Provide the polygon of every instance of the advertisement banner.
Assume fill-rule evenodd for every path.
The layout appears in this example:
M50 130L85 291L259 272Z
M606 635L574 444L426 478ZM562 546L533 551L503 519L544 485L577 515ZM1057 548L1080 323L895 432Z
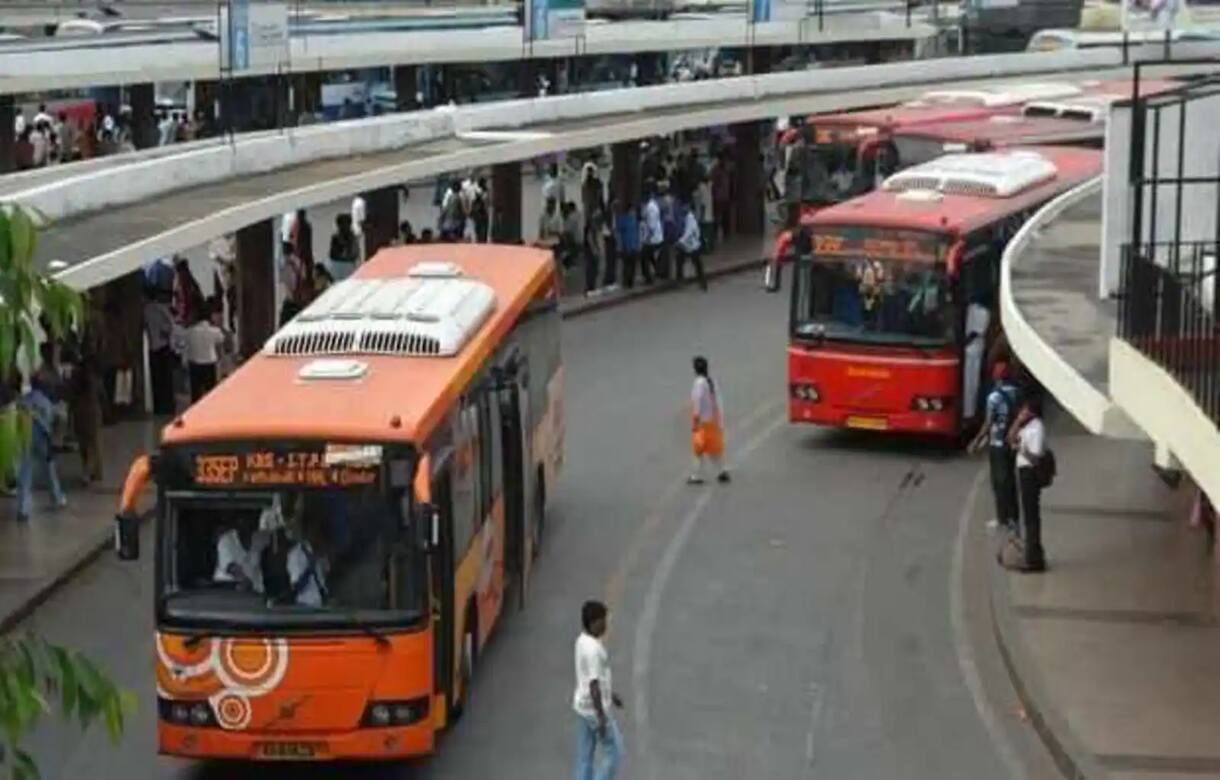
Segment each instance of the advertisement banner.
M525 16L525 38L530 41L581 37L584 35L586 14L584 0L527 0L527 12Z

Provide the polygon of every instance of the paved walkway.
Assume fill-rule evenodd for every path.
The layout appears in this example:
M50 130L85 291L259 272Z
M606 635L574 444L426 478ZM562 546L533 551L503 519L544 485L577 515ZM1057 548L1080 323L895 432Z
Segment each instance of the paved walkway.
M1116 302L1098 299L1101 246L1101 192L1065 210L1031 240L1012 272L1012 286L1015 303L1042 340L1059 354L1083 377L1104 395L1108 395L1108 347L1111 336L1116 333Z
M82 486L80 459L71 453L57 461L69 500L66 510L51 510L44 490L35 495L35 510L29 524L19 525L11 519L15 516L14 498L0 498L0 632L10 628L73 574L109 548L113 531L113 520L124 478L134 457L155 447L160 429L151 419L118 423L103 430L104 478L100 485L87 489ZM570 293L561 304L563 316L572 317L637 298L675 289L673 281L586 298L583 293L583 268L574 268L565 275L565 287ZM704 260L709 277L715 277L760 266L772 238L734 238ZM688 286L686 294L696 294Z
M1220 654L1220 566L1207 533L1187 524L1190 495L1186 489L1171 490L1151 471L1151 444L1113 441L1089 435L1065 419L1051 429L1060 475L1044 497L1044 537L1050 570L1040 575L1009 573L992 566L992 598L997 631L1019 690L1024 690L1026 714L1049 744L1061 767L1091 778L1107 776L1124 780L1179 780L1220 777L1220 744L1215 735L1220 719L1220 677L1214 673ZM984 489L976 505L975 520L981 525L991 514L990 494ZM975 549L991 555L990 544Z

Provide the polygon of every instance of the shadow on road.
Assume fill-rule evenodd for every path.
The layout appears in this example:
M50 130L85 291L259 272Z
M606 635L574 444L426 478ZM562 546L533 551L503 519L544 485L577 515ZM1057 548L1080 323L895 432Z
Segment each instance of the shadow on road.
M966 456L965 451L956 440L942 437L884 433L846 429L827 428L811 430L796 439L798 445L807 450L837 450L874 456L908 459L913 457L939 463L952 461Z
M418 780L424 776L422 763L395 763L361 764L340 762L315 764L286 762L277 764L214 761L197 765L185 775L193 780L290 780L333 780L338 777L347 780Z

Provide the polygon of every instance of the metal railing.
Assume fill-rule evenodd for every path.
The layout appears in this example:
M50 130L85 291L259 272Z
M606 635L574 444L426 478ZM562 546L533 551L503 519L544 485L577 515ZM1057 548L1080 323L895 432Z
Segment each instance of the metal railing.
M1118 320L1119 336L1170 373L1214 423L1220 424L1220 321L1216 318L1220 305L1220 286L1217 282L1217 260L1220 255L1220 242L1165 242L1124 246Z

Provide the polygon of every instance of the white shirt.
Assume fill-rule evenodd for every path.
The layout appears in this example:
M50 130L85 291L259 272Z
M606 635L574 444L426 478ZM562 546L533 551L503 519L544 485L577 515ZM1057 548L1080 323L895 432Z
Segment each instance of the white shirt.
M1037 458L1043 455L1045 448L1045 430L1043 422L1040 418L1034 418L1025 424L1018 434L1018 447L1016 462L1018 468L1027 468L1035 465L1025 453Z
M365 200L358 196L353 199L351 207L351 214L354 232L359 235L363 233L363 225L366 220L366 205Z
M644 206L642 223L644 227L643 235L644 243L650 246L657 246L662 244L664 240L663 226L661 221L660 208L655 198L650 198Z
M281 221L280 236L281 243L290 243L292 239L297 217L296 212L292 211L284 214Z
M565 188L563 182L560 178L548 176L544 182L542 189L542 201L544 205L548 199L553 198L556 202L557 206L562 206L565 194Z
M307 542L298 542L290 550L286 558L286 566L290 584L294 587L299 580L307 575L311 554L315 559L313 574L309 576L297 594L295 604L318 607L323 605L323 590L326 586L323 563L309 547Z
M238 580L228 570L232 564L236 564L246 577L251 581L256 592L263 593L264 587L260 560L262 552L268 541L266 534L254 533L250 551L243 546L240 535L236 529L230 529L221 536L217 543L217 563L213 578L217 582L234 582Z
M681 249L688 253L695 253L701 248L701 238L699 224L693 210L687 210L682 234L678 240L678 243Z
M49 147L49 142L47 136L40 130L35 130L30 133L29 139L33 149L32 159L35 166L41 166L46 163Z
M203 320L187 329L185 338L186 344L186 356L189 363L204 365L215 364L219 359L225 339L224 331L210 322Z
M575 642L575 663L576 685L573 702L573 708L578 715L592 719L597 718L597 711L594 706L591 691L590 683L597 680L604 712L609 713L612 702L612 676L607 651L602 641L583 631Z
M722 419L722 411L718 393L714 392L712 385L706 377L697 376L692 386L691 395L692 412L701 423L708 422L720 423Z

